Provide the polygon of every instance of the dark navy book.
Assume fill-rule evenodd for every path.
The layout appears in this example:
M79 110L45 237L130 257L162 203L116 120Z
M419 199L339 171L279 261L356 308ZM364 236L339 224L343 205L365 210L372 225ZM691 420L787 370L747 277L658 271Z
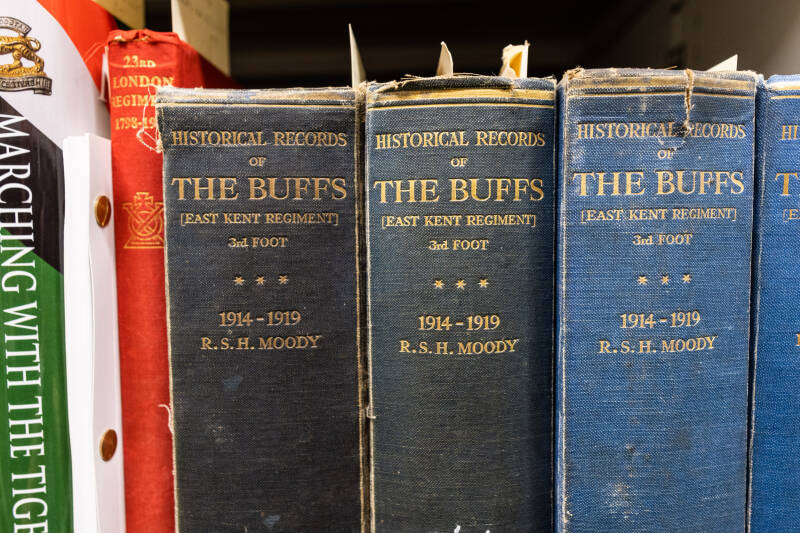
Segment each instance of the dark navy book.
M800 205L797 200L800 190L800 75L774 76L761 83L757 100L756 189L755 232L753 263L752 371L751 458L749 508L750 532L796 531L800 524L800 381L800 301L797 288L800 281L800 266L794 256L800 249Z
M163 147L168 323L174 441L177 528L181 532L304 531L358 532L362 530L360 465L364 451L361 445L358 335L357 186L357 114L355 92L350 89L316 89L233 91L160 88L156 98L159 132Z
M371 365L373 524L376 533L552 531L552 399L555 80L460 76L413 80L370 87L367 95L366 134L369 342Z
M561 154L557 277L556 434L556 525L559 532L673 531L738 532L745 530L750 274L753 201L753 167L755 74L740 72L715 73L694 71L610 69L570 71L559 85Z

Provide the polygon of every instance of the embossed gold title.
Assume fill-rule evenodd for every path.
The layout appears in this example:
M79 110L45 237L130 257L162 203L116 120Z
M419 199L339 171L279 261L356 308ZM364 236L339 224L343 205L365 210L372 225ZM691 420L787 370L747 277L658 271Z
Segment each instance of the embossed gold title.
M727 194L738 195L744 193L746 180L743 172L736 170L694 169L654 170L650 173L639 169L633 170L578 172L571 173L570 181L577 185L577 196L638 196L650 191L659 196L675 195L720 195ZM598 123L576 123L577 140L599 143L610 140L623 139L699 138L706 139L744 139L748 136L744 124L696 122L683 123L673 122L598 122ZM672 160L678 148L661 145L656 151L656 157L660 160Z
M468 178L453 178L443 181L433 178L405 179L373 179L372 188L378 191L379 203L424 203L444 201L455 202L475 201L479 202L530 201L541 201L544 197L544 184L542 178L497 177ZM522 148L545 147L545 133L533 131L479 130L472 131L456 130L452 131L409 131L390 133L378 133L373 136L375 150L475 147ZM455 157L450 160L450 165L456 168L464 168L467 162L467 157Z

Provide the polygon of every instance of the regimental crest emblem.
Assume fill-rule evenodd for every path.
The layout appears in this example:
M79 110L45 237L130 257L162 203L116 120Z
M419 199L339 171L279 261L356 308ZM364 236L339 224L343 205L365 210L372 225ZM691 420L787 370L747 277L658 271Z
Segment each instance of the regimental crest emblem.
M0 91L13 91L32 90L38 94L50 95L52 88L52 79L48 77L44 71L44 61L37 53L41 48L40 40L27 36L31 28L20 20L6 16L0 16L0 57L11 54L11 63L0 64Z
M164 233L163 202L156 202L153 196L147 192L137 192L131 202L124 202L122 207L128 214L128 227L130 235L123 247L127 249L145 249L164 248Z

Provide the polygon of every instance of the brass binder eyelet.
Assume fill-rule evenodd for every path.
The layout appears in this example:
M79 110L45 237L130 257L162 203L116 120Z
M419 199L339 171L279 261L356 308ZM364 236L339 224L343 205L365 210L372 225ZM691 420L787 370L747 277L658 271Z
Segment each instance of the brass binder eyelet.
M110 221L111 213L111 203L108 197L104 195L101 195L96 198L94 206L95 217L97 224L101 227L106 227Z
M108 429L103 435L100 442L100 454L103 461L110 461L113 457L117 448L118 441L116 432L112 429Z

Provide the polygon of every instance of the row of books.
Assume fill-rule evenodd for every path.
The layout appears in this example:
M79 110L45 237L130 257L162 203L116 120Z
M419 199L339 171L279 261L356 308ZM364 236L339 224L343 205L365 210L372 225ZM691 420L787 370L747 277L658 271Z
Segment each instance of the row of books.
M784 450L800 436L785 419L796 410L789 373L798 336L793 327L792 267L787 261L796 218L791 193L797 174L792 165L800 86L795 78L762 80L752 73L619 69L569 71L557 89L553 79L445 75L343 89L219 91L161 88L155 97L164 163L167 274L178 521L190 532L238 516L251 528L250 502L292 531L332 523L347 531L360 528L359 497L369 496L370 526L377 531L647 531L684 529L709 531L792 530L799 480ZM754 203L758 206L755 245L756 304L750 337L751 265ZM366 331L366 360L358 367L359 332ZM357 328L361 300L366 301L365 331ZM361 232L366 245L364 264L359 260ZM227 486L225 503L218 502L219 486ZM289 444L295 452L274 454Z
M795 204L800 77L762 78L750 72L634 69L572 70L559 81L525 76L526 46L507 48L500 76L454 75L445 48L437 77L367 84L355 59L353 87L279 90L182 89L177 86L231 87L173 35L140 30L107 35L107 115L76 52L33 1L0 22L22 36L39 29L64 50L56 68L26 58L25 71L1 70L0 97L0 278L7 433L1 432L2 500L9 504L0 530L19 531L491 531L792 531L800 519L800 463L792 452L800 441L796 349L800 345L791 251L800 210ZM111 138L69 137L84 131ZM66 290L66 328L60 313ZM65 190L67 229L62 241Z
M314 529L397 531L788 531L795 527L799 478L787 451L800 435L790 428L796 406L790 375L798 338L792 318L791 246L795 220L793 159L800 84L796 78L762 79L750 72L629 69L569 71L557 87L554 79L449 75L335 89L225 90L159 88L155 98L163 166L167 291L178 527L189 532L233 522L251 529L265 519L287 531ZM751 328L751 265L757 290Z

